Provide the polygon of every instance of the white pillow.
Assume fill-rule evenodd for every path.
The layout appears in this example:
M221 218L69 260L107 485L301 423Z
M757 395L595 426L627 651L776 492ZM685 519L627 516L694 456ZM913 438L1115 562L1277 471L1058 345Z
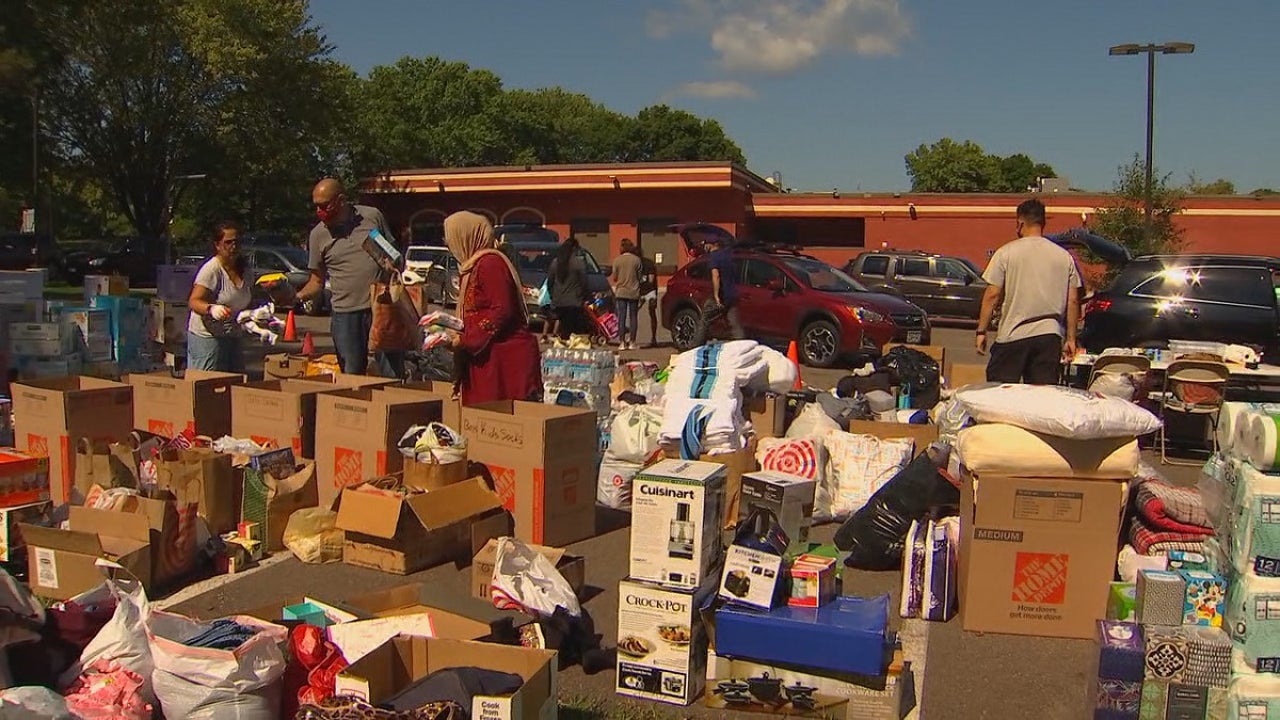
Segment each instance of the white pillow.
M1161 422L1156 416L1131 402L1078 389L1044 385L1006 384L1001 385L988 384L962 388L955 393L955 400L977 421L1009 424L1049 435L1084 440L1145 435L1159 429Z

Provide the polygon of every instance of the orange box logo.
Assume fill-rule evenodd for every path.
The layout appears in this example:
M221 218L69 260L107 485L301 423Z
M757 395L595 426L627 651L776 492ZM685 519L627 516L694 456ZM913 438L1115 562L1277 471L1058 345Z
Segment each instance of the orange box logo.
M1065 600L1069 559L1069 555L1061 554L1018 552L1015 559L1014 578L1011 599L1016 602L1023 602L1053 604L1062 604Z
M275 444L275 439L265 436L251 434L250 439L255 443L265 448L273 448Z
M41 457L50 457L48 436L32 434L27 434L27 452L31 455Z
M339 489L360 483L363 479L363 455L362 451L346 448L336 447L334 451L334 486Z
M167 438L173 438L176 434L174 430L173 422L154 419L148 419L147 429L150 433Z
M504 508L510 512L515 512L516 492L515 469L490 465L489 469L493 479L495 493L501 498Z

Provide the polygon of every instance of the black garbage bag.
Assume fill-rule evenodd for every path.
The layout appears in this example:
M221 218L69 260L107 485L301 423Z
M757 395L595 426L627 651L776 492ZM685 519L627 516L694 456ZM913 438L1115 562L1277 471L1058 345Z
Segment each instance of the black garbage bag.
M405 363L406 381L431 381L456 382L455 363L454 354L451 349L437 346L427 351L408 351L405 356Z
M921 351L903 346L896 346L886 353L877 361L877 369L889 372L903 391L909 393L911 409L931 409L940 399L940 383L941 371L936 360Z
M878 571L895 569L901 566L907 532L912 522L927 516L931 509L942 506L958 506L960 498L958 490L938 470L946 464L948 451L935 447L917 456L892 479L873 494L869 502L853 514L835 533L834 541L838 548L851 553L844 563L849 567Z

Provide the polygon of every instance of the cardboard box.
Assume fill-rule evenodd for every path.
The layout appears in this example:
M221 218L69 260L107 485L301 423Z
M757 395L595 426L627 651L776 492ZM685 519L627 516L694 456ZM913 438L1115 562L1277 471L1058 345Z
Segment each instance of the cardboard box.
M894 423L860 420L850 421L847 432L854 434L862 434L873 435L882 439L911 438L915 444L915 454L919 454L925 451L930 445L938 440L938 427L932 424L923 425L904 423Z
M595 535L595 487L599 458L599 438L596 416L593 411L529 402L507 402L462 408L460 433L467 439L469 460L486 464L505 507L515 516L515 536L523 542L560 547Z
M956 389L969 385L986 383L986 364L973 364L953 363L946 378L948 388Z
M1114 575L1121 520L1128 495L1128 483L1111 480L1085 479L1032 479L965 475L961 481L960 605L965 631L1088 639L1094 636L1097 620L1105 618L1110 583Z
M789 550L807 546L814 508L816 481L773 471L756 471L742 475L741 498L738 511L739 522L747 519L755 508L767 509L778 522L780 527L790 540Z
M51 503L46 501L14 506L0 507L0 562L13 562L18 556L18 551L27 545L19 526L23 524L47 527L51 524L50 513Z
M192 288L200 267L195 265L158 265L157 270L156 298L161 301L184 303L189 299Z
M242 470L234 467L232 455L216 452L209 448L167 449L155 462L157 487L173 493L181 502L197 504L199 516L205 519L212 533L220 535L234 530L240 518L243 486Z
M707 668L708 689L713 689L723 682L765 677L781 679L783 685L799 685L815 688L814 698L822 703L810 716L856 720L902 720L914 705L914 678L911 664L905 661L901 649L895 652L885 673L877 676L842 673L818 673L811 669L782 664L773 664L721 656L713 650L709 653ZM707 708L775 714L779 711L776 706L753 701L749 706L726 707L720 695L708 692L706 698ZM790 716L805 716L793 708L786 708Z
M719 578L719 564L722 559L720 518L725 497L724 480L726 472L723 466L699 461L663 460L639 472L633 480L629 576L633 579L686 589L699 587L710 577Z
M746 395L743 399L743 411L751 422L757 438L776 437L784 437L786 430L786 398L771 393Z
M472 597L487 603L491 602L491 582L496 558L497 538L488 540L474 555L471 568L472 586ZM569 554L562 548L555 548L533 545L533 549L541 554L554 564L557 570L573 589L576 595L581 596L585 581L585 563L582 557Z
M723 465L726 469L725 484L725 501L723 507L723 528L736 527L739 517L739 504L741 497L741 484L743 475L758 469L758 464L755 456L757 444L753 437L746 448L732 453L712 455L708 454L700 456L699 461ZM665 455L671 459L679 459L679 450L674 448L664 448Z
M0 449L0 508L9 508L43 502L50 501L50 484L49 459L6 449Z
M127 355L135 353L140 350L144 341L148 339L147 329L150 321L150 312L147 303L141 298L129 296L104 296L100 295L91 299L90 304L91 308L108 310L111 317L111 333L116 352L116 358L123 361Z
M0 271L0 296L17 300L37 300L42 298L44 287L44 277L42 273L22 271Z
M777 598L779 585L784 575L782 556L731 544L726 553L718 596L730 603L767 610L773 607Z
M188 369L181 377L174 377L168 372L129 375L126 380L134 388L133 403L134 416L132 428L171 438L186 432L216 439L231 433L232 424L231 403L231 386L245 382L245 375Z
M316 459L320 506L328 508L337 499L342 489L378 477L401 472L404 458L397 448L397 443L411 426L440 420L441 402L413 399L403 399L365 387L322 393L317 396L316 423Z
M461 400L454 397L455 388L452 383L437 381L422 381L395 385L388 385L383 388L386 392L414 397L420 394L425 395L432 399L439 399L442 403L442 422L450 428L456 431L461 431Z
M147 590L151 589L152 567L151 528L145 515L92 509L73 505L69 509L69 530L64 530L25 524L19 526L28 546L29 584L35 594L56 599L67 599L94 588L102 582L103 575L96 562L105 559L118 564L140 581Z
M231 436L238 438L249 438L265 447L292 448L296 457L316 457L316 416L317 396L321 393L339 389L330 383L310 382L287 380L268 380L231 386Z
M816 608L831 602L836 596L836 561L831 558L805 554L795 559L789 570L790 584L790 594L787 605L794 607Z
M401 636L389 641L343 670L336 678L336 693L355 696L376 704L384 702L413 683L432 673L451 668L472 667L518 675L525 681L523 686L511 696L496 697L476 695L468 711L475 720L532 720L538 718L555 718L557 710L557 664L555 652L494 644L445 639Z
M403 479L406 486L426 491L436 490L467 479L469 475L469 463L464 460L447 463L423 462L415 458L405 457L404 461Z
M90 302L94 296L127 296L129 292L129 284L127 276L115 275L85 275L84 280L84 295L86 302Z
M49 458L50 496L56 506L70 501L75 477L76 448L82 438L94 442L122 442L127 440L133 426L133 388L128 385L96 378L75 376L36 380L15 384L12 389L18 449L35 456Z
M189 317L189 307L185 297L182 301L171 300L167 301L157 298L152 299L150 306L150 340L163 344L176 345L181 345L186 342Z
M264 378L269 380L297 379L305 377L309 361L307 357L298 355L281 354L267 354L263 360Z
M679 705L688 705L702 695L705 686L707 653L709 639L699 610L715 593L719 583L714 578L696 591L669 589L627 578L619 583L619 607L617 645L616 690L617 694Z
M8 328L10 352L16 356L41 357L54 357L72 352L75 348L73 336L61 322L36 322L34 323L12 323Z
M510 521L501 510L501 501L479 477L429 493L402 495L357 487L344 489L338 510L337 527L346 533L343 549L343 561L348 564L404 575L452 561L464 563L472 557L472 548L507 532Z
M750 658L761 661L807 666L816 670L874 675L883 674L885 665L888 595L873 598L839 597L818 609L783 606L766 613L726 606L715 611L715 645L718 652L726 656Z

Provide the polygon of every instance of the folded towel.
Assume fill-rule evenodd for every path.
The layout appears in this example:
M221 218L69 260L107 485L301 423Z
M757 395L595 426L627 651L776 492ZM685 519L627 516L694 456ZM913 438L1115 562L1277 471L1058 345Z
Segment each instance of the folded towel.
M768 363L758 345L753 345L752 350L744 352L730 352L728 346L734 343L715 343L681 354L673 365L667 380L666 394L672 396L702 398L739 397L740 388L756 381L759 377L768 373Z
M1147 526L1159 530L1200 534L1212 534L1212 528L1199 490L1193 487L1177 487L1157 479L1146 479L1138 485L1135 497L1135 503Z
M705 400L694 398L667 397L665 402L658 440L665 445L678 443L684 459L694 459L705 454L721 454L738 450L744 447L744 430L741 410L737 401L725 399Z
M1201 532L1185 532L1164 530L1148 526L1140 515L1131 520L1129 531L1130 542L1139 555L1151 555L1165 553L1172 549L1194 552L1202 552L1204 540L1212 536L1212 531L1206 528Z

